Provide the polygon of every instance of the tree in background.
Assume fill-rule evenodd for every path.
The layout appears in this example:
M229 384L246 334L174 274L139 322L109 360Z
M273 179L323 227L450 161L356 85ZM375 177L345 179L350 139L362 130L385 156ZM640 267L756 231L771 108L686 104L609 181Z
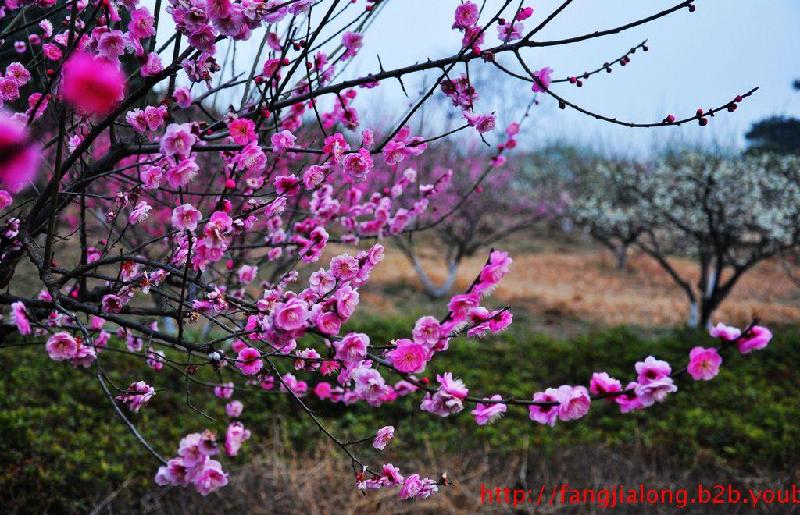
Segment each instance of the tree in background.
M600 176L606 179L605 186L611 199L625 199L626 209L611 210L612 215L605 214L607 203L594 196L576 203L586 207L582 217L602 225L603 232L624 235L633 226L639 231L636 246L655 259L685 293L690 305L689 326L708 325L713 314L744 274L760 262L797 246L800 241L800 160L793 157L768 155L726 158L696 153L671 155L655 163L632 164L621 167L601 166ZM695 260L698 270L698 281L685 276L670 262L669 256L688 256Z
M637 198L625 185L626 176L624 171L629 167L636 168L639 164L597 158L583 171L584 179L579 185L580 191L576 193L568 212L569 218L577 225L584 228L592 238L608 249L614 256L617 270L626 269L629 250L648 228L648 221L638 216L639 203Z
M557 175L563 163L558 148L551 148L538 152L521 154L510 159L487 160L482 149L473 149L461 154L455 149L445 148L449 158L440 152L431 153L417 163L416 173L420 176L433 178L450 176L450 187L437 197L437 205L417 221L420 228L429 228L434 237L433 254L443 259L446 271L445 279L438 285L432 280L419 255L420 244L429 248L432 241L415 238L413 232L396 236L392 239L412 265L420 280L427 295L433 298L439 298L449 293L457 277L458 268L463 259L471 257L521 233L533 234L547 224L556 222L569 203L568 191L559 184ZM480 176L486 172L487 166L492 171L480 185L475 186ZM453 169L446 169L439 163L445 163ZM442 214L448 215L441 221Z

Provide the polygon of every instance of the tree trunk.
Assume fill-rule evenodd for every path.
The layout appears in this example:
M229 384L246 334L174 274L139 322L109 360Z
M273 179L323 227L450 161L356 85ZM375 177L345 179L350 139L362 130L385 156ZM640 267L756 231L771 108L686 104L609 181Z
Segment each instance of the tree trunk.
M689 313L688 326L692 328L698 328L699 318L698 306L696 301L690 301L690 309Z
M445 281L439 286L435 285L430 278L414 254L412 257L412 263L417 274L425 290L425 292L430 298L437 299L443 297L449 293L455 281L457 274L457 270L458 264L456 260L448 260L447 267L447 275Z
M620 244L615 251L616 257L616 266L617 270L625 270L627 266L628 250L628 245L624 244Z

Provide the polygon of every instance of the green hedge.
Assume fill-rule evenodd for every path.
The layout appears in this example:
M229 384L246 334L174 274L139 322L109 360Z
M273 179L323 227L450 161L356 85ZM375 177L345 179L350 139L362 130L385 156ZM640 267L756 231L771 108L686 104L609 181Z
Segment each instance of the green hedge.
M345 439L362 437L389 423L398 427L396 448L411 452L423 442L442 452L460 452L465 446L511 452L520 447L525 434L538 449L554 450L562 446L596 444L617 446L640 445L690 465L701 455L728 467L748 472L765 469L784 471L800 460L800 407L796 394L800 385L800 349L796 346L798 328L781 328L769 349L743 357L734 352L726 354L721 374L711 382L694 383L688 376L679 383L680 393L646 411L621 416L614 405L597 404L581 422L559 423L554 429L529 422L526 409L510 407L507 416L491 426L477 427L468 412L444 419L418 411L419 395L378 409L348 409L308 400L324 422ZM92 369L80 370L48 359L42 345L0 349L3 378L0 392L0 505L32 511L72 512L85 511L126 480L129 492L150 487L157 464L132 438L100 390ZM537 389L564 384L585 384L593 371L604 370L626 381L632 377L634 362L650 354L681 365L692 346L711 344L707 336L678 331L645 334L632 328L613 328L566 340L525 332L523 323L494 339L452 341L449 352L437 357L427 375L435 382L435 373L452 369L475 394L507 393L526 398ZM102 353L103 366L119 387L140 379L174 392L160 391L146 409L131 418L161 454L172 455L182 434L210 427L222 432L225 425L224 403L204 393L201 386L192 386L192 403L218 421L209 421L187 406L182 376L167 369L156 374L125 354ZM284 396L242 391L235 396L245 403L243 420L255 435L245 446L241 461L256 451L259 442L277 436L299 450L316 445L320 436L306 417ZM353 328L372 335L375 343L406 334L414 319L368 320ZM199 379L218 382L210 371L198 374Z

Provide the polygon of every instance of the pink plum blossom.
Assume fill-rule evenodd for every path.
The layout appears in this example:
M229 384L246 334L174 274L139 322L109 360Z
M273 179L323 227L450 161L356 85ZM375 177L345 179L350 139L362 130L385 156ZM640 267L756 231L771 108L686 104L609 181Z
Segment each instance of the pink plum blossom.
M71 359L75 357L78 351L79 343L71 334L62 331L54 334L48 338L45 347L50 358L56 361L61 361Z
M773 336L771 331L765 327L757 325L754 325L737 343L737 348L743 355L751 352L754 350L763 350L769 343Z
M728 341L734 341L738 339L741 334L741 330L737 328L720 323L717 324L717 325L711 328L709 332L711 337L720 339Z
M257 348L247 347L239 351L237 358L236 366L242 371L242 373L249 376L257 374L263 368L263 362L260 358L260 353Z
M154 388L143 381L137 381L139 382L132 383L124 393L115 398L127 406L133 412L137 412L148 403L155 394L156 393Z
M713 378L718 374L722 359L718 352L715 348L704 348L696 345L690 352L690 361L687 367L687 371L692 378L696 380L703 380L707 381Z
M387 444L393 439L395 430L394 426L385 426L378 430L373 442L373 448L380 450L384 450Z
M40 152L40 147L31 141L27 130L24 125L11 118L4 112L0 110L0 153L3 157L0 161L0 183L9 189L13 193L17 192L33 180L39 166Z
M110 112L118 101L122 99L125 87L125 79L117 64L113 64L105 60L96 58L84 52L75 52L63 65L61 92L65 100L71 103L81 112L93 115L104 115Z
M478 425L487 425L502 417L507 410L507 404L500 402L493 402L491 403L477 403L476 408L471 412L475 418ZM494 395L487 400L498 401L502 400L502 395Z
M421 373L425 368L427 362L428 354L426 347L419 343L406 339L400 339L395 342L396 347L387 353L387 356L395 368L399 371L405 373Z

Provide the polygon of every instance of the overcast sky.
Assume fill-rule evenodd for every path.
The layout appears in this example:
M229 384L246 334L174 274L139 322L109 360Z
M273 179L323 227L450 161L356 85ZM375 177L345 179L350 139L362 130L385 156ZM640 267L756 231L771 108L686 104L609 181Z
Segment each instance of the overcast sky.
M706 128L629 129L611 126L576 113L556 109L552 99L546 99L536 110L525 138L530 146L561 139L616 151L641 150L672 139L694 142L715 142L725 145L743 145L743 134L754 121L773 114L800 115L800 93L791 89L792 80L800 78L800 0L698 0L695 14L684 10L619 35L609 36L570 46L527 50L524 56L533 67L551 66L558 76L573 75L617 57L646 38L651 51L634 55L630 66L590 79L582 90L563 83L557 91L578 104L604 114L633 121L657 121L670 112L679 117L692 114L697 108L722 105L737 94L757 85L762 89L732 114L722 113ZM459 48L460 34L450 29L457 0L391 0L366 34L363 51L345 73L350 78L377 70L377 54L386 69L412 64L420 60L454 54ZM557 39L617 26L669 7L678 0L576 0L535 39L539 40ZM359 107L371 102L381 115L398 116L408 104L396 81L363 93ZM503 95L485 94L477 111L503 110L498 100L525 103L531 95L528 83L496 82ZM536 13L525 24L531 28L560 4L562 0L542 0L532 3ZM238 47L238 67L251 67L260 36L256 34L249 43ZM405 82L412 97L423 83ZM487 35L487 46L498 43L495 29ZM501 0L489 0L487 9L499 5Z

